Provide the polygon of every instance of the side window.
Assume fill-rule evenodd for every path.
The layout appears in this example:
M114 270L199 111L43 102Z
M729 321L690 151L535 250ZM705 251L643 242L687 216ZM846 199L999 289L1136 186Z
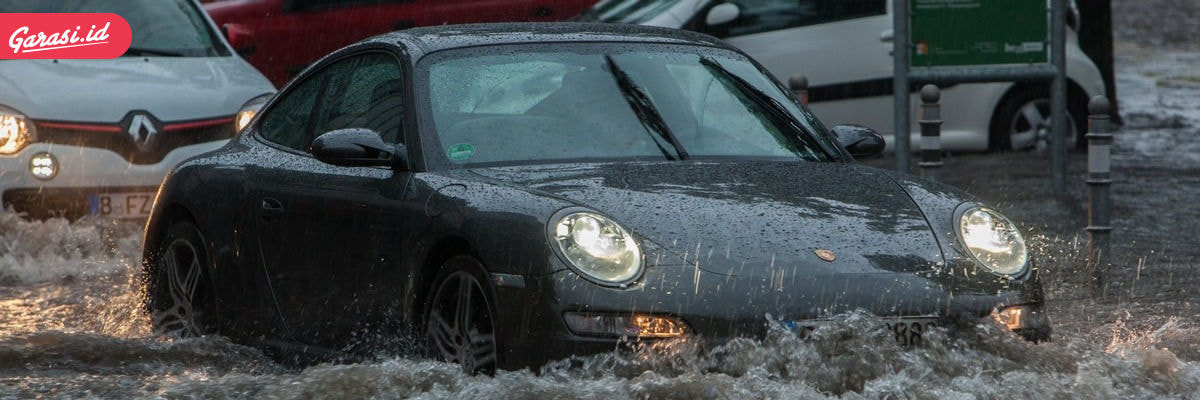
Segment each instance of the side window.
M319 92L324 85L327 75L319 74L312 77L287 93L271 107L265 111L258 128L259 135L266 140L291 148L305 152L312 140L311 119L314 104Z
M735 21L726 25L708 28L709 32L720 37L738 36L837 21L886 14L886 0L740 0L732 2L740 7L740 17Z
M321 74L329 76L327 87L320 96L321 100L314 117L314 132L318 135L332 130L350 128L364 128L373 130L389 143L401 143L404 137L400 134L405 110L403 84L401 71L394 57L381 53L371 53L342 60L330 66Z
M400 143L403 137L400 133L404 113L403 88L400 68L393 57L381 53L371 53L342 60L323 69L286 94L265 113L259 127L259 135L269 141L301 151L307 152L312 141L319 135L332 130L348 128L365 128L373 130L389 143Z

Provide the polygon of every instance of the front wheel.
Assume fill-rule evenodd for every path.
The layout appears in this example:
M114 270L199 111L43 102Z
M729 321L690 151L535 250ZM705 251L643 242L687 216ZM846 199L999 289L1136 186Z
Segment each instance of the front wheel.
M496 336L496 326L493 306L486 282L482 277L485 272L478 261L468 256L457 256L446 261L426 303L425 334L431 355L444 361L459 364L466 373L493 374L497 368L500 346Z
M1052 130L1050 93L1046 86L1016 88L1002 99L992 119L989 130L989 148L993 151L1013 151L1040 150L1049 148ZM1066 143L1068 149L1080 149L1083 142L1080 138L1085 134L1087 117L1085 100L1073 95L1068 95L1067 116L1068 125Z
M209 260L204 245L204 241L198 228L190 222L176 222L171 226L166 234L160 241L151 264L149 286L147 290L153 331L159 335L178 338L203 336L210 311L208 306L209 294L205 269Z

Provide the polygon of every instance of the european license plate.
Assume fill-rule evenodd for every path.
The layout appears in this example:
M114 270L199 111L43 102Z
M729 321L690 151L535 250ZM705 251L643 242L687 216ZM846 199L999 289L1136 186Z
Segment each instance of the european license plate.
M133 192L131 193L93 193L88 195L88 215L122 218L145 218L149 217L153 204L155 193L151 192Z
M885 328L894 338L896 342L902 346L918 346L924 343L924 335L938 326L935 319L895 319L885 321Z
M938 326L935 318L895 318L884 320L884 329L900 346L918 346L924 343L924 335ZM784 321L784 326L790 329L803 339L807 339L816 328L827 322L821 321Z

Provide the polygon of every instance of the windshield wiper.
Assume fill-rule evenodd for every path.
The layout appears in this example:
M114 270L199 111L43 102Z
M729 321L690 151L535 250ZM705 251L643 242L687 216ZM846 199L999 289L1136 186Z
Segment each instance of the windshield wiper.
M745 95L760 106L768 111L769 116L777 122L781 122L793 130L795 135L810 146L819 149L828 155L837 154L814 140L805 129L801 127L787 109L775 99L755 87L747 81L729 71L714 60L707 57L701 57L700 63L706 67L729 80Z
M164 50L136 47L130 47L122 56L154 56L177 57L185 57L183 53L166 50Z
M647 129L655 132L669 143L674 149L680 160L688 159L688 154L683 148L647 95L634 83L628 74L615 63L611 56L605 55L606 63L620 90L633 109L638 118ZM657 141L652 139L669 161L676 159Z

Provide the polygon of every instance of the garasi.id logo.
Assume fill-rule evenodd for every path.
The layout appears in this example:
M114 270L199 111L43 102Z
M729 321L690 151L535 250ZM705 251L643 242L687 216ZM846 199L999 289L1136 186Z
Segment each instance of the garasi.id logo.
M0 13L0 36L7 38L7 51L0 51L0 59L106 59L119 57L127 51L132 41L132 31L127 21L117 14L107 13Z

